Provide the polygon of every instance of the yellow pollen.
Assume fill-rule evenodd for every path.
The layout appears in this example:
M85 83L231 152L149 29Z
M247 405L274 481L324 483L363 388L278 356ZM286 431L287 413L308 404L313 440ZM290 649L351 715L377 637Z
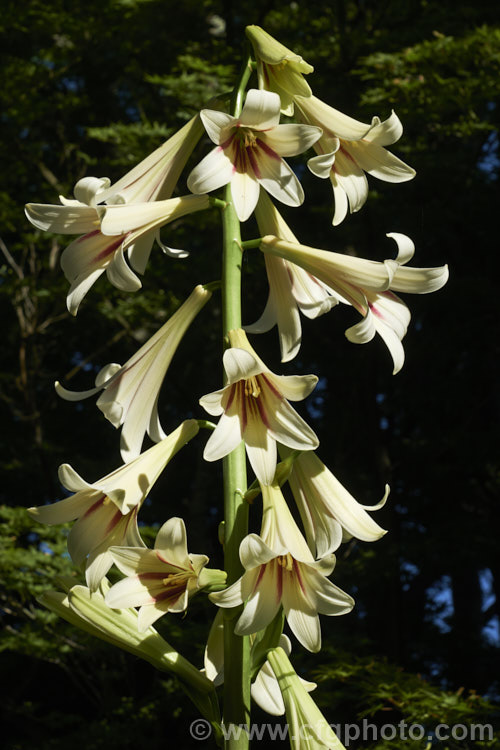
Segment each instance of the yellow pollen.
M103 505L109 505L111 502L110 498L107 496L105 496L102 502Z
M244 145L246 148L250 147L254 147L256 144L256 137L253 132L247 131L244 136Z
M186 583L189 577L189 573L185 572L180 573L172 573L167 575L162 581L163 585L166 587L176 586L180 584Z
M261 389L258 383L257 377L253 376L245 380L245 396L252 396L257 399L261 392Z
M286 569L287 571L291 572L293 568L293 559L290 553L286 553L288 554L280 556L277 559L278 564L282 567Z
M238 135L241 142L244 148L249 148L256 146L257 137L253 131L247 128L238 128Z

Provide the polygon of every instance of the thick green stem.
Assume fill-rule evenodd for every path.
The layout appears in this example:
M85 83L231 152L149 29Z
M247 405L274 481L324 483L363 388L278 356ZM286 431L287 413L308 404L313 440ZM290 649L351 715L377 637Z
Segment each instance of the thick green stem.
M243 442L223 460L224 514L224 561L228 585L239 578L243 571L239 557L239 545L248 532L248 506L243 497L246 490L246 456ZM234 625L241 612L241 606L230 610L225 610L224 645L224 722L227 728L231 725L250 725L250 649L248 637L235 636ZM224 347L228 345L227 331L241 327L241 270L242 256L240 224L232 203L231 189L227 185L224 197L227 205L222 209L223 233L223 261L222 284L223 328ZM244 66L232 99L231 114L240 116L244 91L251 71L248 59ZM230 737L225 740L225 748L244 750L249 744L247 735L243 730L239 737Z

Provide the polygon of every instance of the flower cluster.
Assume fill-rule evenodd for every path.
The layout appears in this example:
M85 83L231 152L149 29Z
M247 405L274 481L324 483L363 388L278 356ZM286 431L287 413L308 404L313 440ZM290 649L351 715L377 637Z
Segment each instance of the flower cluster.
M25 212L36 229L77 236L61 255L62 270L70 284L66 306L75 316L85 295L102 274L123 293L138 291L155 240L167 255L182 259L188 252L164 245L159 229L196 212L219 206L225 214L223 281L197 285L176 312L122 365L112 362L100 370L91 389L73 392L57 382L56 391L64 400L78 401L98 394L97 407L115 428L119 428L122 465L90 484L67 463L59 468L60 485L73 494L57 502L28 509L33 518L48 525L75 521L68 535L68 551L75 564L84 570L87 586L72 586L66 593L48 592L40 601L71 622L173 673L180 679L204 716L217 728L220 721L214 689L224 680L240 694L245 679L255 702L270 713L284 714L295 729L292 747L342 747L308 693L316 686L298 678L289 660L291 644L284 627L311 653L321 650L321 616L341 616L353 610L355 600L330 580L336 564L335 552L349 539L372 544L387 533L370 515L384 506L390 490L387 485L381 502L369 507L358 502L318 457L319 437L291 403L306 400L318 382L317 375L278 375L265 364L246 337L278 327L282 362L293 360L302 345L301 313L314 320L341 303L353 307L362 318L345 331L349 342L366 343L378 334L389 349L395 374L404 366L403 340L410 321L409 309L396 293L426 294L440 289L448 279L447 266L427 268L408 266L416 248L406 234L387 233L397 246L396 256L377 260L301 244L272 201L298 208L306 197L297 175L284 159L315 149L307 164L312 174L331 181L335 201L333 227L361 208L368 198L367 175L396 184L414 178L414 170L386 149L402 136L402 125L394 112L384 121L359 122L317 99L304 76L313 72L312 65L255 25L246 32L253 48L258 88L251 88L240 106L251 66L243 73L230 111L206 107L160 147L114 184L107 178L86 177L77 182L72 199L61 197L59 205L29 204ZM139 530L138 513L173 456L196 437L201 427L211 430L202 455L208 463L224 459L225 571L208 568L209 557L188 552L186 526L181 518L173 514L160 526L153 548L146 547ZM167 435L160 421L162 385L175 352L193 322L218 287L222 287L224 387L192 400L189 416L199 405L219 422L188 418ZM219 608L208 638L204 672L199 671L162 639L152 626L163 615L185 612L192 597L202 592ZM269 284L269 297L260 318L242 329L239 290L243 248L259 248ZM174 197L178 180L204 130L213 147L187 175L188 194ZM252 657L248 675L237 675L231 648L248 636ZM242 243L239 226L254 214L260 236ZM262 511L250 534L244 522L248 504ZM111 586L105 578L113 565L123 577ZM256 479L246 492L246 458ZM224 201L207 194L224 187ZM282 113L299 121L279 123ZM294 745L307 726L312 733ZM154 445L142 449L147 435ZM295 517L285 496L296 506Z

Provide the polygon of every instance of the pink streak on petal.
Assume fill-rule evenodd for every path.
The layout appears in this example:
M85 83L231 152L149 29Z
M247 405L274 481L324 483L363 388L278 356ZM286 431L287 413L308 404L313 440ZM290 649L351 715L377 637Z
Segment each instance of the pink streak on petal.
M371 303L369 303L369 307L372 313L377 317L382 320L384 320L384 317L377 307Z
M126 235L120 235L114 242L109 245L97 255L95 256L94 260L96 261L101 260L116 251L125 239Z
M254 398L254 400L260 416L262 422L269 430L270 426L265 410L265 406L262 402L260 397Z
M124 516L120 511L121 510L116 509L116 511L106 527L104 534L106 535L110 534L113 529L117 526Z
M160 561L170 566L179 570L183 570L185 569L181 566L177 565L173 563L162 555L160 551L156 550L154 550L157 557ZM165 575L163 574L158 574L161 575Z
M303 593L307 596L306 588L303 581L301 573L299 564L297 562L293 557L293 571Z
M246 397L244 392L245 388L245 381L242 380L237 384L241 393L238 394L241 406L240 413L240 429L242 434L244 433L248 422L247 409L247 404Z
M256 141L257 145L262 149L267 156L276 160L281 161L281 157L267 144L263 141L257 137Z
M165 576L165 573L161 572L149 572L145 573L137 574L137 578L142 582L158 580L162 580Z
M266 567L267 564L262 564L261 563L259 572L253 588L252 593L253 595L256 591L265 573Z
M99 234L100 234L100 229L96 229L88 233L77 238L75 242L79 243L84 241Z
M101 507L106 496L103 493L86 511L82 516L82 518L86 518L87 517L93 513Z
M261 175L255 155L251 147L249 147L245 150L250 164L257 179L261 178Z
M257 380L258 379L262 378L266 384L267 387L272 391L275 396L281 400L283 400L283 396L268 377L263 373L257 376Z
M278 602L282 600L283 584L283 567L279 564L277 565L278 571L277 569L278 577L277 584L276 599ZM276 565L276 561L272 561L275 563Z

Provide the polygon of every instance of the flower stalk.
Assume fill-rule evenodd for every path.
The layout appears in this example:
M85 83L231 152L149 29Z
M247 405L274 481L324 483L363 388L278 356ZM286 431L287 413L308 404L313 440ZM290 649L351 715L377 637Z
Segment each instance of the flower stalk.
M224 565L229 585L243 573L239 555L239 545L248 532L248 503L243 499L247 484L245 447L242 443L223 459L224 525ZM225 665L224 700L224 724L249 725L250 719L250 645L248 636L239 636L234 633L234 624L241 613L242 606L227 611L224 621L224 661ZM242 255L240 223L232 201L231 188L229 183L224 189L224 199L226 204L222 209L223 243L222 280L223 347L229 346L228 331L241 327L241 277ZM250 58L246 58L231 100L231 114L237 118L241 112L245 88L251 73ZM238 738L230 737L224 741L226 748L243 750L249 746L248 736L243 731Z

